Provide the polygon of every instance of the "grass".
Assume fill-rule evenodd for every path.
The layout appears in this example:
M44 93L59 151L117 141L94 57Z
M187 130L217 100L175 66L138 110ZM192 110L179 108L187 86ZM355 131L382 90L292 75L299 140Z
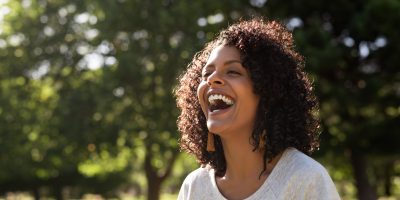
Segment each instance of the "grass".
M12 200L16 199L21 200L34 200L32 196L28 193L21 192L18 192L14 193L9 193L5 196L0 196L0 200ZM160 200L176 200L178 196L178 194L174 194L165 193L160 195ZM99 195L89 194L82 196L82 200L106 200ZM121 199L123 200L146 200L146 197L144 196L137 197L133 196L126 196ZM40 198L42 199L53 200L52 198Z

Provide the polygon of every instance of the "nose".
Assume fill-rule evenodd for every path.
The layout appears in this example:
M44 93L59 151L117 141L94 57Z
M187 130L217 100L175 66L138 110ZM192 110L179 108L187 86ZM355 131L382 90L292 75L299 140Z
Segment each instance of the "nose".
M207 83L209 86L216 85L224 85L224 81L221 77L218 72L215 71L215 72L210 75L207 79Z

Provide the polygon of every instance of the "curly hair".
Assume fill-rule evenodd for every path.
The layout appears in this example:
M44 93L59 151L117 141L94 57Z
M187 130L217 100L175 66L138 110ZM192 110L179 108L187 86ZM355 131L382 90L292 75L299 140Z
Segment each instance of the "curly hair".
M174 92L177 98L177 105L181 112L177 120L178 128L181 133L180 144L181 149L195 156L200 164L209 165L216 170L216 175L221 177L225 173L226 165L221 139L218 135L215 135L215 145L216 151L210 152L206 151L208 130L206 123L206 118L202 111L197 95L197 89L201 80L201 72L212 50L219 45L225 45L235 47L239 50L243 65L249 73L254 86L254 93L260 96L260 101L257 109L255 125L250 141L254 148L263 151L264 159L264 172L267 162L289 147L294 147L308 155L319 148L319 120L317 116L318 103L313 93L312 85L304 70L304 58L294 50L292 34L282 25L275 21L270 21L260 18L245 21L241 21L220 32L214 40L206 44L204 48L194 56L188 67L179 78L179 82ZM259 144L264 144L263 148Z

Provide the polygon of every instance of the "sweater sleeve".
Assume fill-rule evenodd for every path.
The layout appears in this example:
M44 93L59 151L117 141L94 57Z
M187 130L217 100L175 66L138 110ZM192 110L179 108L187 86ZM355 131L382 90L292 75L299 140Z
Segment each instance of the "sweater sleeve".
M329 175L325 169L321 169L318 173L315 173L308 178L310 178L305 190L306 191L304 200L305 199L316 200L320 199L329 200L340 200L340 197L332 180Z
M211 197L213 195L211 185L212 185L209 177L209 173L207 169L203 168L198 168L198 169L192 172L187 176L182 184L181 188L178 195L178 200L188 200L207 199ZM213 199L217 199L215 198L210 198Z
M189 198L189 194L190 186L192 181L192 177L190 173L185 179L184 182L183 182L179 192L177 200L188 200Z

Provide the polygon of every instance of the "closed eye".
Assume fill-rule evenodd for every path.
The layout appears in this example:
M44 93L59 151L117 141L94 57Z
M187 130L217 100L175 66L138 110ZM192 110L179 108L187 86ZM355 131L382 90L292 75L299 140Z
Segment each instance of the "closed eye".
M230 70L226 73L236 75L241 75L241 73L237 71L231 70Z
M212 72L207 71L202 74L202 78L204 79L208 78L211 74Z

